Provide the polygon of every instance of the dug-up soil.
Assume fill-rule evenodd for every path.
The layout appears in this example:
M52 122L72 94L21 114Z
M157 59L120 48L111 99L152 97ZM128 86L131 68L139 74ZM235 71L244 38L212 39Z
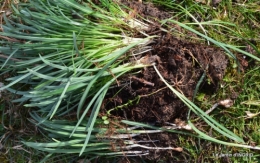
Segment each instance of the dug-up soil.
M207 89L209 93L214 93L218 88L218 86L223 77L228 64L228 58L221 49L203 44L188 42L182 39L177 38L170 34L161 30L161 27L157 20L161 20L172 16L170 14L157 8L150 4L121 0L122 3L132 9L139 15L153 21L146 33L150 35L156 34L160 37L154 39L150 45L153 50L143 54L144 60L152 60L156 62L156 66L162 75L172 86L191 100L193 96L195 88L204 72L206 72L206 77L202 83L200 89ZM152 66L144 69L136 75L123 77L127 84L111 90L111 94L115 95L119 91L118 95L105 99L106 106L102 108L103 114L109 109L121 106L121 107L111 112L111 117L119 119L125 119L138 122L150 123L155 125L162 126L166 123L181 123L185 121L187 117L188 109L172 91L163 83ZM147 136L141 136L135 139L145 140L150 139L159 141L149 145L161 147L177 147L176 143L178 138L175 134L167 133L158 133ZM150 155L143 157L149 160L164 160L168 162L175 161L172 157L178 155L179 152L168 150L150 150ZM138 102L136 97L141 97ZM140 37L140 33L135 36ZM123 104L128 103L127 106Z

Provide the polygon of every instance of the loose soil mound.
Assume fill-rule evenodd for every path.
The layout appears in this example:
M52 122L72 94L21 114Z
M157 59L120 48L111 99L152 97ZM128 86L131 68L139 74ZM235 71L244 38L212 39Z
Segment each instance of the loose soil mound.
M170 14L157 8L150 4L142 4L138 2L130 2L122 0L121 2L130 8L135 10L136 15L140 15L153 21L154 23L150 25L149 31L145 31L149 34L155 34L159 36L148 46L151 46L153 50L143 55L143 62L148 62L155 61L157 67L164 78L176 89L190 99L192 99L195 88L202 74L206 71L206 77L209 79L210 83L204 82L203 86L213 93L217 88L219 83L222 79L228 63L228 60L223 51L218 48L211 46L206 46L201 44L189 42L175 38L170 34L159 29L162 28L161 27L157 20L161 20L170 17ZM111 112L111 116L115 118L124 119L140 122L148 122L157 125L164 126L165 122L176 123L183 123L187 116L188 109L181 101L170 89L168 89L158 76L153 67L144 68L138 75L125 77L128 84L115 88L110 92L111 96L105 100L105 107L101 108L104 115L109 109L117 107L118 108ZM160 140L156 143L150 145L152 146L167 147L169 146L176 147L177 135L166 133L160 133L147 136L138 137L142 140L152 139L153 140ZM146 157L151 160L162 159L165 155L168 159L172 155L172 151L150 151L151 154ZM137 32L136 36L141 37Z

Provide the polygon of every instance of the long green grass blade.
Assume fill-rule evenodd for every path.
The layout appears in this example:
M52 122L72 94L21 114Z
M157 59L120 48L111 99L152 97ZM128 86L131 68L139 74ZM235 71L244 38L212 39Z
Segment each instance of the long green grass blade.
M71 82L69 77L69 80L66 85L63 91L56 104L56 106L55 104L53 109L51 110L54 110L50 112L52 112L50 116L50 120L52 118L57 111L58 107L59 109L60 104L64 97L66 92L67 92L67 90Z

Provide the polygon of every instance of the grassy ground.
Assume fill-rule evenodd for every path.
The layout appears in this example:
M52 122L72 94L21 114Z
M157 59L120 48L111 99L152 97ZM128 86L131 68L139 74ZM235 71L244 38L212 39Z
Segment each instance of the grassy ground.
M200 99L197 99L197 105L206 110L212 106L217 101L223 99L232 98L232 96L237 96L232 107L226 109L222 108L219 108L211 113L212 117L241 137L250 145L255 145L259 144L259 130L260 126L259 111L259 76L260 64L249 60L247 72L238 72L236 64L231 62L229 69L227 71L220 89L215 95L206 96L201 89L200 95ZM195 18L206 21L213 20L220 20L234 24L235 26L229 26L229 30L224 31L217 27L215 28L210 25L205 27L210 37L228 44L232 44L247 47L249 42L254 43L258 50L260 46L259 41L260 24L259 23L259 1L241 1L233 4L231 1L223 1L215 8L211 8L207 5L202 3L195 4L190 1L187 3L193 3L186 6L192 6L188 10ZM195 161L200 162L210 162L214 159L214 162L260 162L260 152L252 150L230 147L211 143L191 138L181 137L181 142L185 148L190 154ZM201 127L200 129L209 135L214 135L215 138L224 139L211 132L213 131L198 120L196 125ZM250 155L250 157L245 156Z
M224 99L230 96L232 94L228 90L238 90L238 87L242 89L237 98L233 106L229 108L218 108L210 114L221 123L225 125L229 129L244 139L248 144L252 145L256 145L260 143L259 125L259 98L259 78L260 68L258 63L253 69L242 75L241 75L239 79L245 79L243 83L238 82L234 77L230 77L228 73L225 81L220 91L216 94L210 97L205 97L203 102L200 103L200 106L207 106L212 105L212 101L219 99ZM189 153L199 162L209 162L213 159L217 162L260 162L260 152L256 150L251 150L239 148L230 147L207 142L196 139L186 138L182 138L181 142L186 148ZM214 135L211 129L206 127L198 121L196 126L201 126L202 130L209 135ZM223 139L215 134L215 137L223 140ZM250 155L250 157L245 157L246 155ZM221 156L216 156L221 154Z
M260 98L259 94L260 88L259 82L260 76L260 64L249 59L248 66L245 71L238 72L236 63L231 62L220 88L217 93L209 96L205 94L201 89L199 93L200 98L196 100L196 104L206 111L209 108L216 102L223 99L232 98L232 96L237 96L234 105L228 109L218 108L209 114L216 119L222 124L242 138L250 145L260 145L260 120L259 115L260 109ZM209 1L199 1L202 3L195 3L192 0L179 3L186 8L189 13L182 13L178 16L178 20L182 22L189 22L219 20L227 22L231 24L224 24L227 28L225 31L223 27L213 25L208 23L201 28L193 24L193 28L199 29L203 33L203 28L208 31L208 36L228 44L233 44L238 46L242 46L250 52L256 54L249 45L251 44L255 45L257 49L260 49L259 37L260 29L260 5L258 0L254 0L238 1L234 3L230 0L223 0L216 7L212 7ZM1 122L0 131L1 135L0 148L0 160L3 162L37 162L47 154L21 145L20 140L32 141L38 139L49 140L41 135L38 130L27 121L28 116L28 109L10 102L12 95L2 92L2 96L0 100ZM193 159L199 162L226 162L260 162L260 152L258 151L232 147L211 143L210 142L180 135L179 143L185 150L184 155L191 163ZM199 119L194 118L193 123L206 133L219 139L224 139L216 134ZM2 6L1 11L7 11L10 1L6 0L0 1ZM67 158L61 157L55 160L59 162L70 162L74 156L70 156ZM168 4L166 0L164 4L160 3L159 6L167 6L170 12L173 8L169 5L172 1ZM1 77L0 82L4 82L5 77ZM250 158L245 156L250 154ZM54 160L49 160L49 162L53 162ZM190 13L193 17L188 16ZM152 2L156 4L156 0Z

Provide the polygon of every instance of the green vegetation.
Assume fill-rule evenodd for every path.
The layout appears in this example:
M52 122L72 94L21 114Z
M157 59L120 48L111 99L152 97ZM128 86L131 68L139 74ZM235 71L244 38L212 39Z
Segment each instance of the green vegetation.
M167 23L173 23L182 30L172 29L169 33L181 39L217 46L223 49L229 57L229 66L219 90L214 94L209 95L198 87L197 95L192 102L168 84L153 63L143 63L140 58L132 63L129 59L152 50L148 45L157 35L144 35L140 38L132 38L134 34L140 32L148 27L148 20L129 17L129 13L123 10L120 5L109 0L102 0L98 6L91 1L60 0L52 1L32 0L27 2L11 5L13 12L12 17L1 16L5 22L0 33L0 53L1 81L5 84L1 88L0 111L2 112L0 129L1 137L0 145L4 147L5 151L1 153L0 158L4 162L12 161L17 162L48 162L61 161L66 162L77 161L86 159L90 161L102 157L113 160L117 160L117 156L131 156L135 154L146 155L144 151L153 148L145 145L140 142L129 139L129 135L133 137L143 134L167 132L175 133L179 138L178 145L185 150L185 160L195 160L199 162L208 162L212 161L221 162L225 159L229 162L259 162L260 127L259 120L260 90L259 81L260 77L259 50L260 16L258 0L250 0L243 2L222 1L215 7L205 1L199 3L194 1L150 0L154 5L164 8L173 15L170 19L160 20L161 24L167 26ZM111 110L120 109L139 102L140 96L135 99L129 99L128 103L115 107L101 117L99 113L104 98L111 87L116 85L125 74L136 73L141 69L148 66L153 66L159 77L190 109L187 123L193 131L182 131L149 125L138 122L109 120ZM234 105L223 110L218 109L209 115L202 111L208 109L217 101L229 98L236 92L238 93ZM246 71L239 64L244 55L248 58ZM250 157L230 157L226 155L235 153L239 154L250 154ZM154 149L169 149L179 151L183 149L176 147L157 147ZM218 157L219 153L226 157ZM157 140L148 140L152 142Z

